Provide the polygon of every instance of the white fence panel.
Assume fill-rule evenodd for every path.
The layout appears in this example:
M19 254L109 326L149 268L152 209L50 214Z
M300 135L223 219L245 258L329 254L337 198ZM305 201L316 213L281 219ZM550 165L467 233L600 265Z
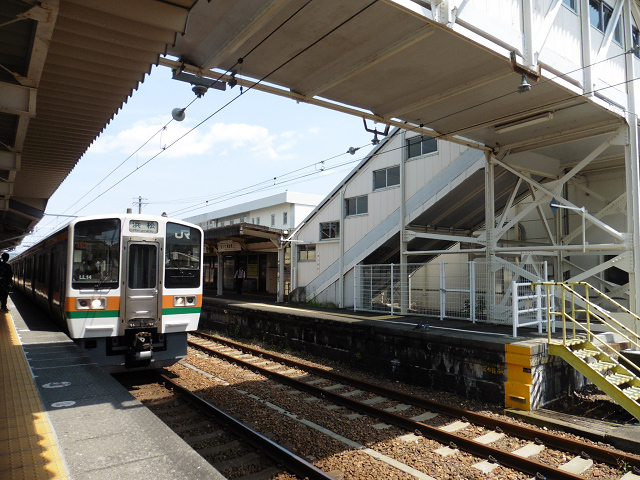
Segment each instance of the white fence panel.
M525 282L546 281L546 264L531 262L516 265L498 258L494 263L480 262L437 262L422 264L407 264L406 275L402 275L400 265L393 264L375 265L357 265L354 284L354 309L358 310L399 314L405 310L407 314L428 316L442 319L447 318L468 320L474 322L494 323L510 325L513 321L512 282ZM488 294L488 286L493 283L492 294Z

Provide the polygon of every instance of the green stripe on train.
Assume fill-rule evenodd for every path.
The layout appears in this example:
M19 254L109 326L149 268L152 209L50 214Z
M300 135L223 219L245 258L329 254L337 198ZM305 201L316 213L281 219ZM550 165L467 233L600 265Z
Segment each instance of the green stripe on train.
M87 311L66 311L67 318L75 319L82 318L96 318L119 317L119 310L89 310Z
M186 314L195 313L201 314L201 307L181 307L177 308L165 308L161 311L163 315Z

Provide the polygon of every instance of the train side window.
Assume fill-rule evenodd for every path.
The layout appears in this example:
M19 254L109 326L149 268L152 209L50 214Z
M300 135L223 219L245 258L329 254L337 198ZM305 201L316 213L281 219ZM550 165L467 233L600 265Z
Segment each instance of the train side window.
M72 288L77 289L98 286L117 289L119 277L120 245L121 226L120 219L110 219L89 220L76 223L74 227L73 246L73 261Z

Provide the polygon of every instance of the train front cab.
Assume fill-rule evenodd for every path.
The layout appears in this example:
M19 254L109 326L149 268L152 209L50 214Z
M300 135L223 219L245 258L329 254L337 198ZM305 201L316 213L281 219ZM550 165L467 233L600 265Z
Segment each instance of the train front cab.
M73 243L73 273L71 281L72 299L68 303L67 314L71 337L84 348L95 361L112 372L144 368L156 368L170 365L187 355L187 332L197 328L202 302L202 232L198 227L172 221L125 218L121 225L118 221L92 220L85 224L75 224ZM96 277L101 281L95 285ZM118 231L122 227L122 236Z

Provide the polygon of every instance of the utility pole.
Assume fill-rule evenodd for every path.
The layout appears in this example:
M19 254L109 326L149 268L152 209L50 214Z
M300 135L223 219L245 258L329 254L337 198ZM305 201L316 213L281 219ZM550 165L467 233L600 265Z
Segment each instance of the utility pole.
M134 198L134 205L137 203L138 206L138 213L141 214L142 212L142 210L143 200L147 200L147 199L140 196L137 198L137 202Z

